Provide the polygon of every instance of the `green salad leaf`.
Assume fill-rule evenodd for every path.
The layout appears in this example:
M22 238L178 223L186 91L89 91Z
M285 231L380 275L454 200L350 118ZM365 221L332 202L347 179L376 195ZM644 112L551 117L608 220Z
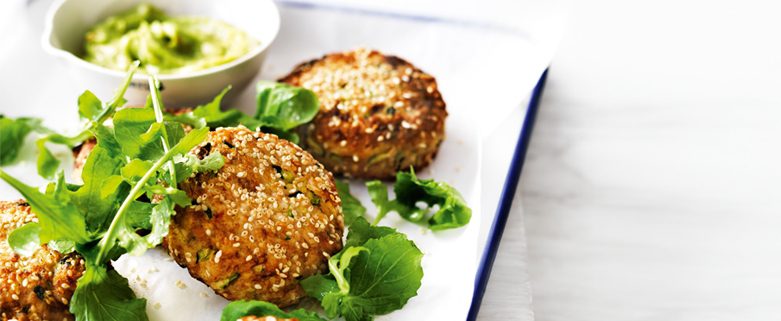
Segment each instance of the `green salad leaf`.
M336 180L336 187L341 200L344 219L347 226L351 226L356 219L365 217L367 211L365 207L361 204L359 200L350 193L350 188L348 183L340 180Z
M107 104L101 104L93 94L85 93L79 98L79 113L88 123L85 134L96 137L97 143L85 162L82 172L83 185L66 184L61 171L55 176L56 180L47 186L45 193L26 185L0 169L0 177L26 197L38 219L38 224L28 224L12 233L12 248L19 253L30 253L40 244L48 244L51 248L65 252L76 251L84 258L88 270L79 280L69 307L78 321L129 320L146 320L145 301L135 297L126 280L110 268L109 262L126 253L137 255L160 244L167 234L175 206L185 206L192 203L186 193L176 187L180 181L196 173L220 168L224 162L221 155L214 153L201 161L188 156L190 150L205 140L209 127L196 128L185 134L181 123L167 121L163 116L157 80L152 75L150 83L152 105L138 109L117 109L125 101L120 97ZM67 144L68 137L49 135L40 141ZM110 118L112 126L102 125Z
M288 318L297 319L300 321L326 321L314 312L310 312L303 309L299 309L288 312L282 310L272 303L261 301L233 301L224 308L221 316L220 321L235 321L246 316L253 316L262 317L271 316L279 318Z
M38 119L21 117L14 119L0 115L0 166L10 164L16 160L21 149L28 134L40 126L41 121Z
M39 150L39 154L37 164L39 175L48 179L52 179L60 165L60 161L52 154L46 146L47 142L66 146L70 148L82 143L88 139L95 136L101 125L113 115L117 109L126 103L124 95L139 64L137 60L131 65L123 84L117 91L112 99L106 103L101 102L92 92L86 91L78 98L78 107L80 118L86 123L80 132L72 136L67 136L49 131L46 131L47 135L39 139L36 144Z
M263 124L263 126L286 132L295 128L312 120L319 110L319 102L315 93L305 88L292 86L287 84L264 81L257 83L257 108L254 118L260 120Z
M328 260L329 274L311 276L301 281L302 286L308 295L320 301L324 309L329 317L343 316L347 321L372 320L375 315L387 314L404 306L408 300L417 294L423 274L421 265L422 253L413 242L404 235L391 228L371 225L364 217L366 210L357 198L350 194L348 185L337 180L337 188L343 203L343 211L348 229L347 239L344 249Z
M192 111L178 115L166 115L167 119L190 125L195 128L207 127L233 127L241 125L251 129L257 129L274 134L297 143L299 138L292 130L300 125L310 122L315 116L319 110L319 103L316 95L311 90L280 83L262 81L257 84L257 108L254 116L249 116L236 109L222 111L220 107L224 95L229 91L231 87L226 88L209 103L196 107Z
M70 203L69 197L66 192L62 189L63 180L61 179L56 183L50 184L46 194L42 193L36 189L21 182L0 169L0 178L5 181L23 195L31 207L32 212L36 214L40 227L40 241L46 243L51 240L68 240L78 243L85 243L89 241L91 236L86 230L85 218L76 206Z
M373 203L378 207L379 212L374 222L376 225L388 212L397 212L405 219L411 222L426 224L432 230L442 230L462 227L469 223L471 216L471 210L467 205L460 193L453 187L443 182L439 182L432 179L421 179L416 176L414 171L397 173L394 189L396 199L392 200L388 199L387 189L381 181L371 181L366 183ZM418 207L418 203L424 203L425 207ZM434 212L434 206L439 207Z
M350 193L349 184L343 181L337 180L336 183L338 193L342 202L342 209L345 222L348 228L345 247L358 246L370 239L377 238L398 232L394 229L389 227L379 226L372 226L365 218L367 210L360 202L359 200Z
M40 230L40 225L36 222L30 222L20 227L15 229L8 234L7 241L11 249L16 253L25 256L29 256L33 254L33 252L39 248L41 243L39 238Z
M104 267L87 264L85 272L79 279L70 303L70 312L74 314L77 320L84 321L144 321L148 320L145 310L146 300L137 298L128 285L128 281L114 270L108 270Z
M308 295L319 299L329 317L343 316L347 321L360 321L373 320L374 316L386 314L402 308L410 298L414 297L420 287L423 273L420 263L423 255L413 242L400 233L395 233L376 239L370 239L361 246L348 247L329 260L329 270L333 280L320 276L304 279L301 283Z

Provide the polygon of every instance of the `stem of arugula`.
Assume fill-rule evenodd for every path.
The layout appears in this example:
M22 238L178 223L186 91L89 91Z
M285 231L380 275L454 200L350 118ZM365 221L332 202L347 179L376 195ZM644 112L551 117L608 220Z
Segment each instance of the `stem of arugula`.
M145 185L157 171L173 157L173 153L171 151L166 138L167 136L164 125L162 129L164 134L162 141L165 153L144 175L133 187L127 197L120 206L111 223L107 231L98 243L99 249L97 257L97 262L102 262L107 254L107 252L113 245L116 240L116 235L119 224L123 221L124 215ZM156 85L157 79L153 76L149 79L152 98L156 114L156 122L163 122L159 92ZM138 61L136 61L131 68L130 73L126 79L123 89L118 92L116 97L112 100L107 109L115 109L121 100L138 65ZM176 184L175 170L172 163L170 167L173 183ZM158 113L161 117L157 117Z
M156 122L160 123L164 125L164 119L162 111L163 109L159 89L159 80L152 74L149 79L149 86L153 107L155 114ZM165 152L167 153L170 149L168 141L168 135L166 127L163 125L161 129L162 133L162 145ZM175 189L177 181L174 162L172 161L167 164L171 177L173 186Z
M331 257L328 261L329 270L334 277L340 290L341 294L348 294L350 286L346 279L344 277L343 273L340 273L339 269L337 265L338 260L337 257Z
M153 165L133 187L127 197L120 206L111 223L107 231L98 243L99 251L97 257L97 262L103 262L108 251L113 245L117 237L116 233L120 223L124 220L124 216L132 203L137 197L145 185L160 168L170 159L175 155L170 149L156 162Z

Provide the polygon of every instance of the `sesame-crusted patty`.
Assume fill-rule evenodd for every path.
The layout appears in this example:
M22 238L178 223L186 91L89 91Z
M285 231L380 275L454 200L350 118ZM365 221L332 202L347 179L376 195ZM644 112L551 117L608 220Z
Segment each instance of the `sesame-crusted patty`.
M230 300L253 299L268 301L284 307L293 304L306 294L298 283L299 279L327 270L327 258L342 249L342 235L344 226L339 199L332 174L326 170L308 153L297 146L274 135L251 131L243 127L233 128L221 128L209 133L208 139L191 152L200 157L216 152L222 153L225 163L219 171L200 173L184 181L180 186L193 200L193 205L178 210L171 224L169 234L164 245L179 264L188 268L191 275L207 284L220 295Z
M321 110L312 122L302 127L302 146L334 173L361 178L392 179L398 170L409 169L412 165L416 170L425 167L433 160L444 137L444 123L447 116L445 104L438 90L435 79L406 61L397 57L384 55L377 51L361 49L354 51L330 54L318 59L301 64L279 81L311 89L319 96Z
M76 287L77 280L82 274L84 270L84 261L76 254L63 255L43 245L28 257L22 256L13 252L7 242L8 234L13 230L37 219L26 202L21 200L16 202L0 201L0 320L36 321L41 320L74 320L73 315L68 312L68 304Z

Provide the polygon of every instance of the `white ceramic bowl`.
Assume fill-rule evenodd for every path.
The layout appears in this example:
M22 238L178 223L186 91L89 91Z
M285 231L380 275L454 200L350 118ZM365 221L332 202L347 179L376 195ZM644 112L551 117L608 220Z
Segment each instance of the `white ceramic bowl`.
M209 101L224 88L229 85L233 85L232 94L237 95L259 72L267 50L278 34L280 21L278 9L272 0L57 0L49 10L42 41L44 49L49 53L64 60L83 87L94 92L99 96L108 99L126 76L125 72L113 70L90 63L80 58L77 54L81 52L85 33L94 25L108 17L129 9L141 3L151 3L173 16L200 16L214 18L227 22L245 31L260 42L259 46L243 56L228 63L199 71L158 76L164 87L162 95L166 107L194 106ZM131 105L139 105L144 103L148 94L147 76L137 72L125 96Z

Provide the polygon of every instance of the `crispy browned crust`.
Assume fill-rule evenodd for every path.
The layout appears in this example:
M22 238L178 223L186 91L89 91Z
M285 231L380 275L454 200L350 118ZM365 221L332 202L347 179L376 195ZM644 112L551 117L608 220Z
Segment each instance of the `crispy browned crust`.
M302 146L333 172L347 176L370 179L392 179L398 170L413 168L420 169L431 163L444 136L444 123L447 116L446 108L434 78L401 58L384 55L377 51L360 49L354 51L330 54L318 59L301 64L279 81L311 89L318 95L320 102L320 112L310 124L302 126Z
M0 201L0 249L0 320L36 321L41 320L74 320L73 315L68 312L68 304L76 287L77 280L84 271L84 261L76 254L62 255L44 245L29 257L23 257L13 252L6 241L8 234L13 230L29 222L37 221L35 215L31 213L29 205L23 200L12 202Z
M220 151L226 163L217 173L201 173L183 182L180 187L193 199L193 205L177 210L164 245L179 264L188 268L192 276L212 287L216 293L230 300L253 299L268 301L284 307L296 303L305 293L298 283L299 279L327 270L327 258L342 249L343 221L340 202L332 174L327 171L308 153L297 146L274 135L254 132L240 126L239 128L221 128L209 133L208 139L192 152L196 155L202 156Z

